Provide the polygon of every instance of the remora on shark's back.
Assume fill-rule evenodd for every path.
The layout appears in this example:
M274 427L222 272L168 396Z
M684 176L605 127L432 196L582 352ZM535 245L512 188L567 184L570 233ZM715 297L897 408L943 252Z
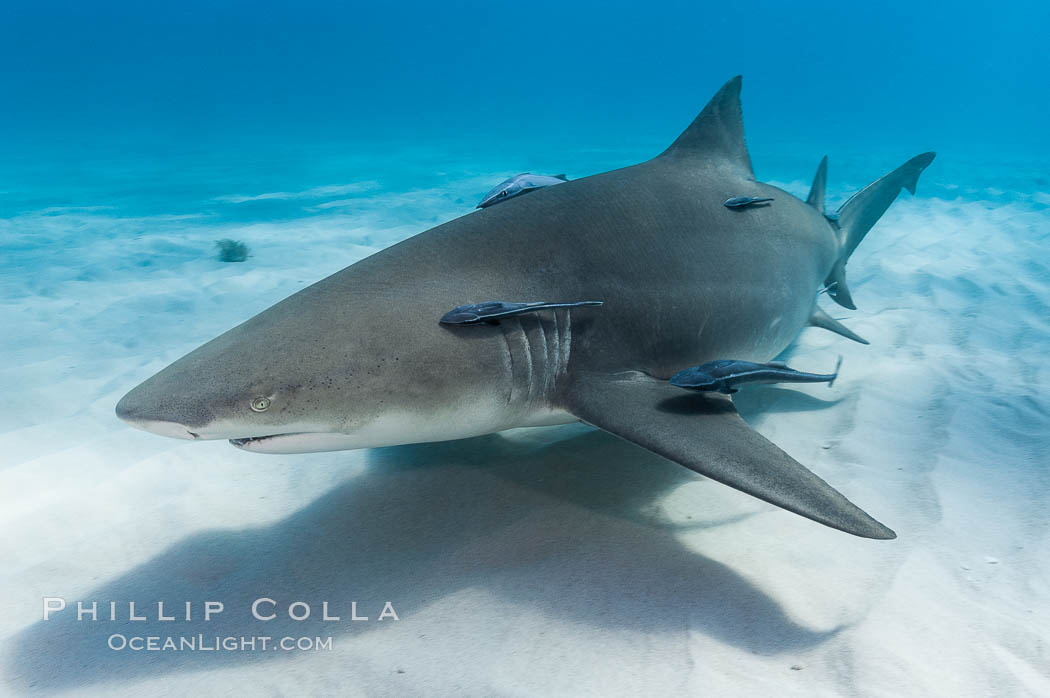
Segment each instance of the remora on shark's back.
M135 426L164 435L192 439L227 439L244 450L268 453L299 453L461 438L512 428L583 420L721 482L816 521L863 537L891 538L895 535L740 419L727 396L684 392L667 381L683 368L724 358L765 363L782 351L808 323L850 336L851 332L816 306L818 289L825 285L837 303L853 306L844 273L849 255L903 188L911 190L934 154L919 155L852 197L831 221L823 212L826 161L822 162L807 202L755 179L743 136L739 77L724 85L696 119L664 153L641 164L540 189L512 205L486 207L405 240L304 289L183 357L127 394L116 407L119 416ZM451 309L499 301L515 312L464 326L438 322ZM774 198L776 203L733 210L722 204L731 197ZM601 307L555 307L601 300Z
M529 173L521 173L502 182L490 190L479 203L476 208L485 208L507 200L542 188L559 184L568 181L566 175L560 174L551 176L543 175L536 175Z

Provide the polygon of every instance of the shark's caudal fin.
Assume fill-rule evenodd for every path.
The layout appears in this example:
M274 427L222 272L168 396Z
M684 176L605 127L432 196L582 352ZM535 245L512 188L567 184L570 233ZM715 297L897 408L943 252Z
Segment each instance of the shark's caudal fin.
M815 208L822 214L824 213L828 157L824 156L819 165L808 197L806 203Z
M914 194L919 176L935 157L935 153L929 152L914 157L893 171L872 183L854 195L840 208L834 221L838 228L841 247L840 256L824 284L829 287L828 295L841 305L850 309L855 309L845 278L845 267L849 258L864 237L897 197L903 188Z
M670 384L638 373L614 376L581 376L570 388L563 405L581 420L641 446L707 477L820 523L862 537L880 539L896 538L894 532L868 515L825 482L755 431L739 416L730 398L708 394L684 394Z
M658 157L670 159L702 158L708 160L719 160L737 169L748 178L754 177L744 135L740 97L742 78L737 76L727 82L714 96L703 110L683 133Z

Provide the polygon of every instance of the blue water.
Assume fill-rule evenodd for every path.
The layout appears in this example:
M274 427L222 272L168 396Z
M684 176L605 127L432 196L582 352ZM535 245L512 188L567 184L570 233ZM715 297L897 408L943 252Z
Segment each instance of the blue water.
M110 205L132 214L214 211L208 200L225 194L307 189L319 183L376 179L393 191L431 185L436 172L458 163L505 172L532 169L584 173L649 157L667 145L726 78L743 73L747 134L760 177L795 177L793 158L808 152L807 169L825 153L837 156L883 154L889 162L932 148L952 159L1046 161L1050 152L1050 53L1044 48L1050 10L1043 2L959 3L651 3L615 2L571 3L398 3L385 8L363 3L97 3L49 2L6 4L0 17L0 133L0 216L48 206ZM235 215L264 217L279 213L272 208L239 209Z

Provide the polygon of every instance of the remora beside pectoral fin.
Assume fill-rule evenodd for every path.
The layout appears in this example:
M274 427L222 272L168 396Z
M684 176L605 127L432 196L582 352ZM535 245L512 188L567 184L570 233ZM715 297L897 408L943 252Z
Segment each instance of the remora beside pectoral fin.
M731 400L726 396L703 394L684 394L669 384L640 374L621 374L613 376L595 375L581 378L570 387L564 406L581 420L641 446L707 477L820 523L858 536L879 539L895 539L895 533L869 516L824 481L756 432L738 415Z
M830 316L822 309L819 306L815 307L809 321L810 326L816 327L828 330L847 338L865 345L870 344L870 342L857 334L841 323Z
M745 139L740 98L742 76L736 76L723 85L692 123L659 157L664 158L703 158L709 160L721 160L740 170L745 177L753 179L754 175Z

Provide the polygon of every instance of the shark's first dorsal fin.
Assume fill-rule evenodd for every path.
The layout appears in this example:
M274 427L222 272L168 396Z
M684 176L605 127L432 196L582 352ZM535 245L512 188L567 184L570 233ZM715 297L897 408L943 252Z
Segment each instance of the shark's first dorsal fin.
M827 163L828 159L826 154L822 159L819 165L808 197L806 203L816 208L819 213L823 214L825 205L825 196L827 176Z
M749 178L754 176L745 141L740 100L741 76L736 76L727 82L714 96L703 110L689 126L660 157L667 158L690 158L721 159L743 170Z

